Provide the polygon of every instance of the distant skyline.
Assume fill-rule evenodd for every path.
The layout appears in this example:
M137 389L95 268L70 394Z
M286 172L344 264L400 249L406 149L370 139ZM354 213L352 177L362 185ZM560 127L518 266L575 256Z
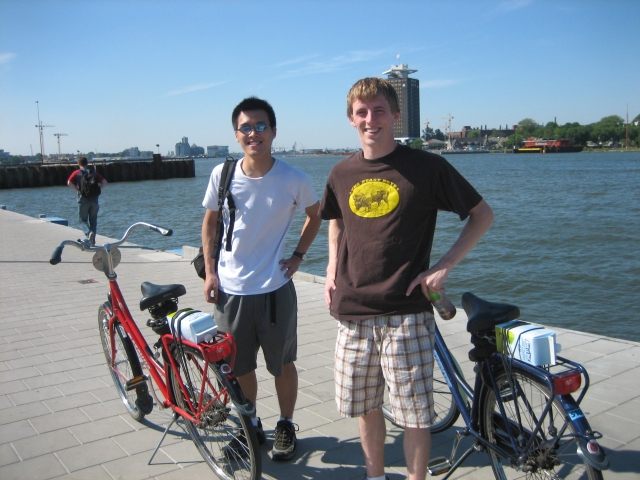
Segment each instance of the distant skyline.
M640 113L640 27L640 1L509 0L505 1L284 1L195 1L0 0L0 148L17 156L40 152L36 100L39 106L44 129L45 154L57 154L56 133L68 134L60 138L62 152L118 152L131 147L167 154L184 136L199 146L226 145L230 151L239 151L229 117L235 104L253 94L271 102L277 114L276 148L358 148L358 136L346 119L346 93L358 78L383 75L392 65L408 64L420 82L421 130L428 119L430 128L442 128L451 113L453 130L459 131L463 126L498 128L531 118L542 124L552 121L591 124L610 114L625 117L628 105L630 120Z

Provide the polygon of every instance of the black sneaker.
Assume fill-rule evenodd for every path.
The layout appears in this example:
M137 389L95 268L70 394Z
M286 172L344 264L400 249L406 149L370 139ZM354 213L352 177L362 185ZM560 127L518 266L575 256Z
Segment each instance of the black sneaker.
M277 424L274 435L275 439L272 450L272 460L277 461L286 461L291 459L295 454L297 443L295 432L297 430L298 426L287 420L280 420Z
M255 426L255 429L258 440L259 445L263 445L266 441L266 437L260 418L258 418L257 422L257 426Z
M248 448L245 435L244 430L240 430L237 436L232 439L222 450L224 455L229 459L238 458L245 458L249 456Z

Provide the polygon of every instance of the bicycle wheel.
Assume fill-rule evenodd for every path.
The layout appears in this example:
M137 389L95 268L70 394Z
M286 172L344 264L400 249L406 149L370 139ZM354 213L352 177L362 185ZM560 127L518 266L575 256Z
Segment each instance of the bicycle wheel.
M216 366L211 364L207 370L201 351L187 346L183 346L174 350L174 356L180 369L180 378L173 369L171 379L172 390L178 406L198 419L198 424L185 419L185 425L191 436L194 443L211 469L222 479L255 480L261 477L262 467L262 459L256 433L249 417L232 412L232 405L219 378ZM187 401L181 388L181 383L185 386L190 402Z
M541 417L549 398L549 392L542 384L525 372L515 372L511 374L513 389L509 383L509 376L505 371L497 376L496 381L507 418L502 417L496 401L495 390L487 388L483 397L481 424L486 439L500 447L506 452L520 456L520 452L514 452L507 429L507 422L514 437L523 448L530 439L536 424ZM552 406L546 415L533 443L534 450L527 457L521 467L528 479L547 478L587 478L591 480L602 480L602 472L583 461L577 454L577 441L572 438L561 438L550 444L543 443L564 430L564 426L568 424L565 434L574 432L573 426L558 399L554 399ZM495 478L506 479L501 457L492 451L488 450ZM540 448L534 449L537 444Z
M114 330L115 360L112 367L111 345L109 327L110 314L104 306L100 306L98 314L99 330L103 348L109 370L116 388L121 399L128 412L135 420L140 421L144 418L145 414L150 412L149 408L140 408L139 399L148 399L144 406L153 405L146 382L132 390L127 391L126 382L142 374L142 368L137 354L131 340L127 335L119 321L115 321L113 325Z
M434 349L433 389L433 397L435 416L434 422L430 428L431 433L438 433L446 430L452 426L458 419L460 412L454 400L443 374L440 363L440 359ZM401 428L403 427L395 423L391 407L386 403L382 406L383 416L394 425ZM456 362L455 366L462 377L462 375L459 365Z

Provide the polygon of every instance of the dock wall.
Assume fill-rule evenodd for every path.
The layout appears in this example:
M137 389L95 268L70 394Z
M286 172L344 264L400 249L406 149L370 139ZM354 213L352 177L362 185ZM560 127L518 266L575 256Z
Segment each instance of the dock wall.
M193 159L166 160L155 159L147 161L122 161L90 163L110 183L133 181L170 179L175 178L195 178L195 163ZM40 164L36 165L25 165L6 167L0 167L0 189L27 188L54 186L66 186L67 181L72 172L78 169L77 164L59 164L55 165Z

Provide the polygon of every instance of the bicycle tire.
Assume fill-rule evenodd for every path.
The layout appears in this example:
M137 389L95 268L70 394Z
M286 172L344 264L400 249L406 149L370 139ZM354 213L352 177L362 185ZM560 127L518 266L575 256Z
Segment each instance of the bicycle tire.
M511 376L513 380L514 389L510 387L508 372L502 371L496 378L506 415L509 420L509 425L515 438L519 436L527 441L531 436L531 432L549 399L549 392L543 384L526 372L512 372ZM560 438L555 444L533 451L522 466L524 470L533 469L525 474L527 479L548 478L563 478L576 475L575 478L587 478L591 480L603 480L602 472L582 460L577 453L578 442L573 438ZM506 428L507 424L501 415L497 404L495 391L491 388L485 388L482 399L481 428L486 439L502 448L505 452L519 454L513 451ZM567 422L568 426L567 432L575 433L573 426L559 400L555 398L549 411L546 415L542 427L536 435L537 444L550 437L549 433L555 427L559 432ZM501 457L491 450L487 449L494 474L497 479L506 479ZM521 423L517 419L516 402L520 413Z
M151 400L146 382L133 390L127 391L126 386L127 381L143 373L138 355L131 340L117 319L113 324L114 331L115 357L114 368L111 368L111 345L109 329L109 320L111 316L104 305L99 308L98 319L101 341L108 368L117 391L125 407L131 416L137 421L141 421L147 412L140 408L138 402L140 398Z
M430 428L431 433L439 433L448 429L456 422L460 414L460 412L455 402L450 390L444 377L437 354L434 349L433 388L433 398L435 415L435 419ZM394 425L403 429L403 426L396 424L391 408L385 403L382 408L383 416ZM460 375L463 376L459 365L455 362L455 367Z
M262 477L262 460L256 431L249 417L232 411L232 403L223 386L216 365L210 364L208 371L201 352L194 348L184 345L174 350L174 358L179 366L181 379L177 378L178 374L172 368L171 375L172 389L177 405L201 421L197 424L185 419L185 427L190 434L195 445L204 459L217 476L225 480L256 480ZM197 411L203 385L202 397L213 401L201 415ZM225 448L234 439L242 444L237 444L242 451ZM181 387L182 383L190 396L192 408L186 400ZM205 371L209 373L203 383L203 375Z

